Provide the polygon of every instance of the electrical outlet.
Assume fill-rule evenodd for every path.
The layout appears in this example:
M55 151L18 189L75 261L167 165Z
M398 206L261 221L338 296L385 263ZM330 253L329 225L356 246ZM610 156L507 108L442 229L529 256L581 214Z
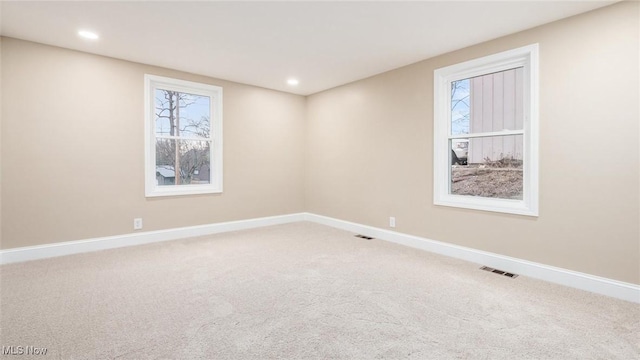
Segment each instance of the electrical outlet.
M395 228L396 226L396 221L395 217L390 217L389 220L389 225L390 227Z
M133 224L134 230L139 230L143 228L143 222L142 218L134 218L134 220Z

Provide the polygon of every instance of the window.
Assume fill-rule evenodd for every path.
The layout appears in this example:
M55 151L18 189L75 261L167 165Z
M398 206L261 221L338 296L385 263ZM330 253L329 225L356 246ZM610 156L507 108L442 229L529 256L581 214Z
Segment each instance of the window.
M222 192L222 88L215 86L150 75L145 75L145 129L146 135L145 164L146 168L145 191L147 197L213 193Z
M538 216L538 45L536 44L434 70L434 204L490 211Z

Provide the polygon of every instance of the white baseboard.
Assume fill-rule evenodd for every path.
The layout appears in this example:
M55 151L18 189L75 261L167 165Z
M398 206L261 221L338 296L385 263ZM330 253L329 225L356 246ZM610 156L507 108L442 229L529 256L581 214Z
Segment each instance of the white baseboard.
M447 256L480 264L529 277L600 294L640 304L640 286L633 284L596 276L574 271L492 253L396 232L310 213L304 215L305 220L360 234Z
M632 284L510 257L383 229L309 213L292 214L219 223L147 232L139 232L121 235L4 250L0 250L0 264L5 264L129 246L221 233L301 221L309 221L399 244L496 268L525 276L633 302L640 303L640 286Z
M74 254L158 242L213 234L295 222L304 221L304 213L292 214L235 221L155 231L141 232L83 240L9 249L0 251L0 264L4 264L27 261Z

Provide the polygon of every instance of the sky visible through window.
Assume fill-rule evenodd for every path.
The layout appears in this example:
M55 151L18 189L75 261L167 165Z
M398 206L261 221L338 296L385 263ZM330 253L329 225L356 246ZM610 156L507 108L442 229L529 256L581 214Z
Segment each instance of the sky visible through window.
M201 138L205 137L209 137L210 119L210 97L184 93L178 93L180 101L179 117L180 123L180 136ZM155 127L156 135L167 136L171 134L171 126L169 116L169 107L166 95L167 91L160 89L156 89L155 96L156 118Z
M154 94L156 143L155 147L156 159L156 186L188 185L193 184L210 184L210 110L211 98L207 96L186 93L162 89L156 89ZM179 168L179 172L174 170Z
M470 114L470 78L451 82L451 129L452 135L469 134Z

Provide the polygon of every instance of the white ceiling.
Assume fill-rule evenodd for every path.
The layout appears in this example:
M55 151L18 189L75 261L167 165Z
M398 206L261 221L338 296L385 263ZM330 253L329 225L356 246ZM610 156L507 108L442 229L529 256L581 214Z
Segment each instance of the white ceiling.
M454 50L604 6L616 1L512 1L491 2L484 1L372 2L121 2L37 2L1 1L0 31L2 35L138 62L166 67L209 76L304 95L311 94ZM100 39L94 42L78 38L78 29L89 29L99 33ZM285 80L290 77L299 78L300 84L295 87L288 86Z

